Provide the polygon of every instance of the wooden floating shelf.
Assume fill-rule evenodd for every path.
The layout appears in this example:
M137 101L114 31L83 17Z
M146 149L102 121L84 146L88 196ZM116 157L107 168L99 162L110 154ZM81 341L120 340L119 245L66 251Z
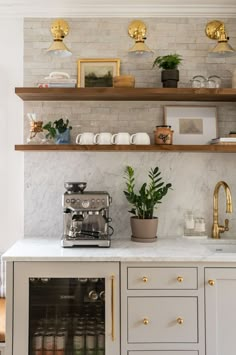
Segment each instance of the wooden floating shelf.
M134 152L181 152L228 152L226 153L232 152L232 153L236 152L236 144L234 145L226 144L228 145L75 145L71 144L67 145L59 145L55 144L51 145L37 145L24 144L20 145L15 145L15 151L41 151L39 152L47 151L75 151L112 152L125 152L129 151Z
M15 92L23 101L199 101L208 102L213 101L236 102L236 89L228 88L211 89L205 88L46 88L24 87L15 88Z

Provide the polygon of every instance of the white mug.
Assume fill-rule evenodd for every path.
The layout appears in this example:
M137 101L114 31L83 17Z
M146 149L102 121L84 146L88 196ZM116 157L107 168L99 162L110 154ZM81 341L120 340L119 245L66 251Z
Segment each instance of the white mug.
M130 139L130 143L132 144L143 145L150 145L150 138L148 134L144 132L138 132L138 133L131 135Z
M129 145L130 143L130 134L126 132L120 132L112 135L112 139L111 140L112 144L123 145Z
M94 133L90 132L83 132L85 133L78 134L76 138L76 144L87 145L93 145L94 143Z
M103 132L95 134L94 139L94 144L108 145L111 144L112 134L108 132Z

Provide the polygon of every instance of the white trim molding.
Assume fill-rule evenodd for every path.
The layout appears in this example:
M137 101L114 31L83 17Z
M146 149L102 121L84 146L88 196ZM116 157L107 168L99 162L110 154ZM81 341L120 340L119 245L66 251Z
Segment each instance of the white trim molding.
M107 0L100 1L96 0L81 1L69 0L65 1L43 0L39 2L27 0L5 0L5 3L0 3L0 17L7 17L11 16L16 17L44 17L48 18L59 17L84 18L95 17L125 17L129 18L162 17L201 17L214 18L218 17L223 18L225 17L236 18L236 5L230 0L224 4L218 0L214 1L214 5L197 3L195 6L192 1L188 1L182 0L182 2L170 0L165 2L165 4L156 4L156 1L151 0L147 0L143 2L131 0L115 2L114 0L107 1Z

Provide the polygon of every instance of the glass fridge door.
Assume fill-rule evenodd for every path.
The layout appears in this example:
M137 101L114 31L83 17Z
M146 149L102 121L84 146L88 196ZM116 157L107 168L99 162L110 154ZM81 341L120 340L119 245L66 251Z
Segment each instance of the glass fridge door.
M45 272L45 264L34 262L29 263L15 263L14 294L14 310L13 355L21 353L31 355L99 355L118 354L115 349L118 345L117 334L115 340L115 327L118 331L118 315L116 307L118 300L118 294L113 282L118 275L117 263L109 263L112 267L107 269L107 263L79 263L75 264L77 271L71 268L71 263L46 263L50 271ZM24 308L26 315L24 323L21 314ZM18 291L17 284L25 285ZM25 343L21 338L25 337ZM23 303L20 304L20 298ZM71 277L67 277L71 273Z
M29 283L29 355L64 355L68 354L81 355L105 355L105 278L30 278Z

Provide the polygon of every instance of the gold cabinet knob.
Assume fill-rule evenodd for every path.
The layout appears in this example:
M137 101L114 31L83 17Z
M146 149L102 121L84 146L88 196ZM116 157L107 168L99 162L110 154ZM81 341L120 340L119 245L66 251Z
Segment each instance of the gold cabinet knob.
M148 281L148 277L144 276L142 279L144 283L147 283Z
M144 317L143 322L144 325L148 325L149 323L149 321L146 317L145 319Z
M210 279L209 281L208 279L208 283L210 286L214 286L215 285L215 281Z
M183 282L183 280L184 280L182 276L179 276L178 275L177 280L179 283Z
M177 323L180 325L182 325L184 322L183 318L179 317L177 319Z

